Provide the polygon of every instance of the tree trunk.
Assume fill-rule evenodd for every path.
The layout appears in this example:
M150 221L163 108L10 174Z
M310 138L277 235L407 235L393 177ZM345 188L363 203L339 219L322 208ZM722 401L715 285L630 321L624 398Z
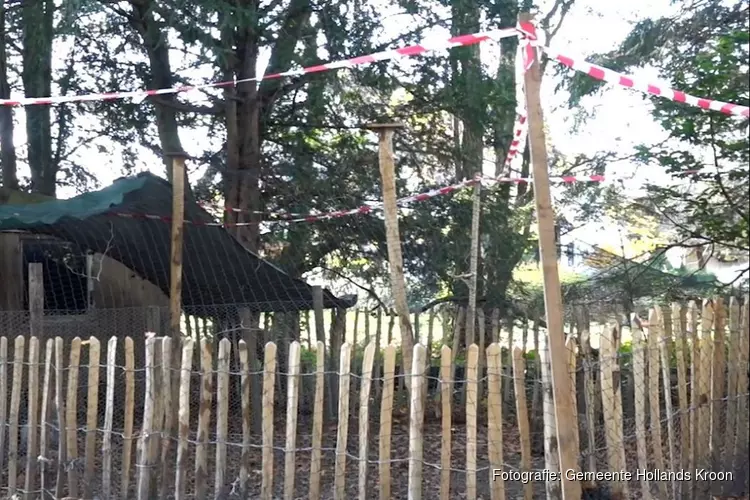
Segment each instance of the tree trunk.
M26 97L45 97L51 95L52 70L51 68L54 7L54 0L44 0L39 2L23 2L21 11L23 64L22 77ZM52 160L51 109L50 105L25 106L28 150L28 162L31 173L31 192L54 196L56 189L56 177L58 165Z
M2 167L0 174L0 178L4 187L10 189L18 189L18 181L16 163L16 155L13 135L14 131L13 114L13 108L9 106L0 106L0 164ZM2 43L0 46L0 98L5 99L10 99L10 85L8 79L7 54L6 44ZM4 3L0 3L0 39L5 40L6 34L6 15Z
M231 223L253 223L245 226L236 226L234 231L238 241L250 251L257 253L260 247L259 228L260 217L259 213L262 209L260 186L261 170L260 106L255 82L250 82L237 85L237 102L227 112L227 130L234 128L235 133L228 133L227 156L233 162L227 164L227 174L225 178L226 190L225 204L227 208L237 209L237 211L226 211ZM252 47L254 54L237 73L237 79L251 78L255 73L255 63L257 59L257 47Z
M225 205L237 210L227 212L226 217L230 223L252 223L244 226L236 226L235 233L237 239L250 251L256 252L260 249L259 214L263 207L260 185L262 177L262 123L272 110L275 100L289 89L282 80L264 80L260 85L255 82L246 82L238 84L233 92L227 92L226 126L227 130L227 164L224 177ZM220 64L224 69L225 76L241 80L255 77L262 31L258 18L258 1L246 0L243 5L246 15L242 18L250 21L238 26L238 18L224 18L222 34L222 47L237 47L228 57L222 54ZM285 70L292 65L296 47L307 24L313 8L309 0L292 0L283 15L278 35L272 46L267 72L273 73Z
M482 73L479 46L475 45L455 49L455 58L452 63L453 71L452 85L454 94L457 98L456 109L460 110L459 115L462 126L461 134L460 155L456 162L457 179L470 178L482 171L484 135L484 120L485 114L483 93L476 90L482 86ZM474 0L453 0L451 5L452 13L452 33L456 35L479 32L480 28L480 8Z
M225 93L226 99L225 122L227 133L227 163L224 173L225 213L226 222L230 224L253 222L259 222L257 211L261 209L259 183L261 175L260 107L257 82L238 83L235 88L228 88ZM259 49L256 25L236 26L233 18L223 17L222 46L237 48L229 57L221 56L220 64L224 69L224 78L241 80L255 78ZM250 251L257 252L259 247L259 232L258 223L247 226L235 226L233 231L238 240ZM257 19L257 5L254 1L245 6L251 11L250 19Z
M162 31L153 16L153 2L149 0L131 0L133 15L130 19L130 23L139 34L148 57L151 77L148 87L152 89L171 88L174 84L169 55L169 46L167 42L166 32ZM169 153L181 153L183 150L179 136L179 128L177 120L177 111L174 106L176 97L174 93L157 96L153 102L155 119L163 155L162 159L165 166L167 179L172 181L172 161ZM187 169L184 169L185 185L187 191L189 186Z

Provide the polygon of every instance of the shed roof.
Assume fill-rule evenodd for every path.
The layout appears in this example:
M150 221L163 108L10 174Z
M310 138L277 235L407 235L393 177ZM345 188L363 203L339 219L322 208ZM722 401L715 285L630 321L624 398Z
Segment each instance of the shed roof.
M172 191L170 182L150 173L142 173L133 177L121 178L102 190L86 193L67 200L52 200L28 204L0 205L0 231L17 230L53 236L75 244L82 249L106 255L122 263L144 278L159 286L165 293L169 292L170 270L170 246ZM198 205L192 195L186 194L185 219L197 223L186 223L184 230L182 303L185 309L197 311L204 307L228 305L243 305L255 311L276 312L312 309L312 287L303 281L291 277L275 266L245 249L224 227L200 225L215 220ZM326 290L324 294L324 307L351 307L356 302L352 297L338 298ZM156 217L146 219L145 214Z

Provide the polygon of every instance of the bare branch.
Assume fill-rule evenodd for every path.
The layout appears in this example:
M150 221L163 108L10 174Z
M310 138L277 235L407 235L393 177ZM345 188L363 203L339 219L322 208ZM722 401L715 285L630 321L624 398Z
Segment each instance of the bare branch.
M541 21L541 26L547 33L547 43L550 43L559 31L562 26L565 19L576 0L556 0L555 3L550 11ZM550 24L553 16L557 13L558 9L560 10L560 16L555 26L550 30ZM543 58L540 62L540 70L542 75L544 74L549 58Z
M374 290L358 283L349 277L342 273L334 269L329 268L321 265L320 268L328 272L330 272L343 279L347 281L358 288L368 293L368 296L374 299L384 311L388 309L384 302L380 298Z
M65 267L69 271L74 275L100 282L103 269L103 261L107 254L113 247L114 233L114 227L112 223L109 222L110 234L104 249L102 252L96 252L100 255L98 259L91 259L90 268L88 258L87 261L86 271L82 273L76 270L66 261L61 262Z
M218 104L211 106L198 105L182 102L175 99L166 99L160 96L151 96L150 100L156 104L171 108L176 111L186 113L191 113L211 115L220 115L224 113L224 107Z
M743 212L728 191L722 180L722 178L715 138L715 132L713 115L709 115L709 126L712 137L711 146L713 161L716 171L715 179L720 190L730 208L742 219L749 220L748 212Z

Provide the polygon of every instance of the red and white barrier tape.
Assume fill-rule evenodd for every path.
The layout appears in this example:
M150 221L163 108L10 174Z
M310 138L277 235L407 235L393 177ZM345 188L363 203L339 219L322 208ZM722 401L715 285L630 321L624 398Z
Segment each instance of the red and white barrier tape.
M201 204L201 207L207 210L221 210L232 213L250 213L262 215L273 218L263 222L271 222L278 221L293 222L317 220L321 217L328 218L333 218L361 213L368 213L373 210L381 208L381 203L374 203L353 209L322 214L304 214L284 212L277 212L271 213L245 210L233 207L213 207ZM526 142L527 120L525 115L519 115L516 120L512 139L504 163L507 168L516 157L524 151ZM476 179L471 179L452 185L399 199L396 204L403 205L416 201L420 201L472 186L476 183ZM530 178L501 177L496 179L488 177L480 178L484 182L515 183L529 183L534 181ZM562 183L578 182L600 182L598 176L589 177L558 177ZM552 177L550 182L555 182L556 178Z
M100 93L81 95L21 98L13 99L0 99L0 106L25 106L59 104L64 103L129 99L142 100L150 96L180 93L204 89L233 86L242 83L296 76L346 68L382 61L419 55L429 52L476 44L490 40L497 40L518 35L517 28L507 28L473 34L457 36L445 40L433 41L423 41L418 44L337 61L251 78L161 89Z
M536 31L530 23L520 23L519 28L509 28L453 37L446 40L435 42L423 42L418 44L328 63L245 79L159 89L100 93L66 96L33 97L10 99L0 99L0 106L25 106L126 99L142 100L149 96L182 93L196 90L232 86L241 83L296 76L358 66L375 62L423 54L431 51L449 49L454 47L472 45L486 41L521 35L530 42L521 45L525 55L524 59L526 64L530 64L533 47L537 46L553 59L575 70L583 72L594 78L614 83L646 93L660 96L708 110L713 110L732 115L750 117L750 109L746 106L693 96L664 86L637 81L633 78L587 62L582 58L571 58L539 43L536 36Z
M524 76L529 67L528 56L528 51L523 39L517 49L515 64L516 94L517 117L514 126L513 137L510 144L504 165L507 172L510 172L512 161L518 156L523 154L526 144L526 135L528 131L526 100L524 84Z
M656 95L673 101L683 103L706 110L711 110L721 112L725 114L746 117L750 117L750 107L710 99L697 97L671 88L667 86L641 81L631 76L621 74L606 68L588 62L581 58L571 58L549 47L541 46L539 47L551 58L574 70L584 73L593 78L636 90L646 94Z
M456 184L435 189L422 193L402 198L396 201L401 206L452 193L465 188L473 186L478 182L487 183L507 183L516 184L533 183L533 178L502 177L498 178L484 177L465 180ZM313 222L333 219L358 214L366 214L382 209L382 204L365 205L352 209L334 211L323 213L300 214L281 212L266 215L272 218L261 221L264 223L293 222ZM564 176L550 177L550 182L558 184L589 183L605 182L605 177L601 175L589 175L587 176ZM158 220L171 223L172 217L149 214L135 214L115 212L111 212L110 215L138 219ZM218 222L184 221L188 224L207 226L238 227L254 225L259 222L222 223ZM231 207L228 211L246 213L242 210Z
M533 178L505 177L477 177L451 185L435 189L422 193L401 198L396 202L400 206L407 205L414 202L424 201L431 198L452 193L473 186L478 182L490 184L497 183L523 184L534 183ZM364 205L354 209L342 210L320 213L305 214L284 212L264 213L270 219L263 219L262 223L291 222L312 222L333 219L358 214L366 214L382 209L382 203L375 203L368 205ZM581 176L553 176L549 178L551 184L601 183L607 180L604 175L585 175ZM172 217L147 214L132 214L112 212L111 215L133 218L149 219L170 222ZM186 221L188 223L196 225L233 227L250 226L258 222L229 223ZM237 213L248 213L248 212L234 207L227 210ZM700 170L687 170L681 174L695 174Z
M521 44L525 50L525 59L527 69L533 59L533 47L537 47L549 57L572 69L586 74L595 79L612 83L648 94L654 95L707 110L711 110L737 116L750 117L750 107L706 98L701 98L673 89L668 86L641 81L631 76L622 74L595 64L587 62L583 57L574 58L564 55L558 51L545 45L543 40L539 40L535 26L531 23L522 22L517 26L521 37Z

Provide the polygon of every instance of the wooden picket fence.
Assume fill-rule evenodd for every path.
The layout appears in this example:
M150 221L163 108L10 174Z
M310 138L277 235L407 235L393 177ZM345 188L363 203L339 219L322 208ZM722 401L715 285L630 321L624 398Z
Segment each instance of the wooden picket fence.
M330 472L324 464L324 400L329 380L323 342L317 342L310 447L300 447L301 350L299 342L289 343L287 373L280 374L276 343L266 342L260 366L245 341L194 342L187 338L176 352L169 338L158 337L145 340L145 368L136 370L133 338L109 338L103 365L100 340L74 338L67 347L61 337L45 340L43 356L39 337L15 337L12 361L8 356L8 338L0 337L0 472L0 485L8 498L20 493L25 498L208 498L299 498L365 498L423 497L425 485L438 486L441 500L461 495L476 500L487 488L490 498L537 498L545 488L549 498L560 498L558 481L520 483L495 473L506 465L504 440L511 417L503 402L503 383L511 383L515 393L514 419L520 446L519 472L533 472L532 436L526 392L527 357L521 345L510 346L507 358L499 342L491 342L484 352L474 343L467 348L460 425L453 421L456 410L454 388L457 348L442 346L439 357L440 454L437 483L425 479L425 410L427 402L427 348L415 345L412 376L408 377L408 455L395 458L391 440L396 422L397 350L392 344L379 353L374 341L364 347L360 374L352 373L352 346L345 342L338 353L335 458ZM579 448L584 472L642 470L741 470L748 440L748 309L733 301L727 307L720 301L652 309L648 321L637 322L632 330L632 395L622 393L622 371L627 369L618 325L603 328L598 355L591 349L589 331L567 340L570 373L579 423L575 446ZM608 482L613 498L666 498L690 493L705 499L722 478L711 480L650 480L647 476ZM465 455L460 465L461 485L456 484L453 438L459 425L465 432ZM544 407L545 446L555 450L554 415L549 398ZM395 464L408 460L406 491L394 491ZM252 414L252 376L260 378L262 415ZM600 420L604 421L605 468L597 462ZM544 386L550 385L546 348L538 350ZM626 439L625 409L634 411L634 440ZM285 412L278 410L278 376L286 380ZM309 453L309 472L303 493L299 467ZM240 412L234 412L232 383L239 383ZM252 420L262 419L260 443L254 443ZM379 387L379 417L372 414L375 379ZM513 379L503 381L503 364L512 368ZM636 463L625 455L635 441ZM280 427L284 428L281 457L278 452ZM350 416L356 415L358 429L349 429ZM175 353L180 355L180 370L173 370ZM378 421L377 435L371 435L370 423ZM382 360L382 377L372 370ZM191 403L198 400L198 414L191 412ZM585 476L586 488L599 483ZM200 367L193 368L196 348ZM241 427L241 439L231 431ZM85 385L85 402L78 389ZM346 472L354 468L356 481ZM227 458L237 448L238 458ZM239 372L231 370L236 358ZM477 434L486 435L486 446Z
M681 471L687 475L668 474L660 480L646 474L633 475L630 481L614 480L608 485L613 498L747 498L748 463L748 354L750 331L748 324L748 302L746 297L744 307L732 298L727 309L722 300L705 301L701 311L693 301L687 308L675 303L669 309L651 308L648 320L635 319L632 331L632 348L631 353L633 394L627 397L622 394L621 376L620 331L619 327L605 328L600 337L599 362L599 396L594 385L590 346L586 346L587 334L583 334L585 410L583 426L590 433L589 448L594 440L596 398L600 398L605 431L607 471ZM627 441L623 436L623 405L633 402L637 463L628 463L626 459ZM589 471L596 471L596 462L590 462L583 467ZM593 458L594 450L588 448L583 454Z

